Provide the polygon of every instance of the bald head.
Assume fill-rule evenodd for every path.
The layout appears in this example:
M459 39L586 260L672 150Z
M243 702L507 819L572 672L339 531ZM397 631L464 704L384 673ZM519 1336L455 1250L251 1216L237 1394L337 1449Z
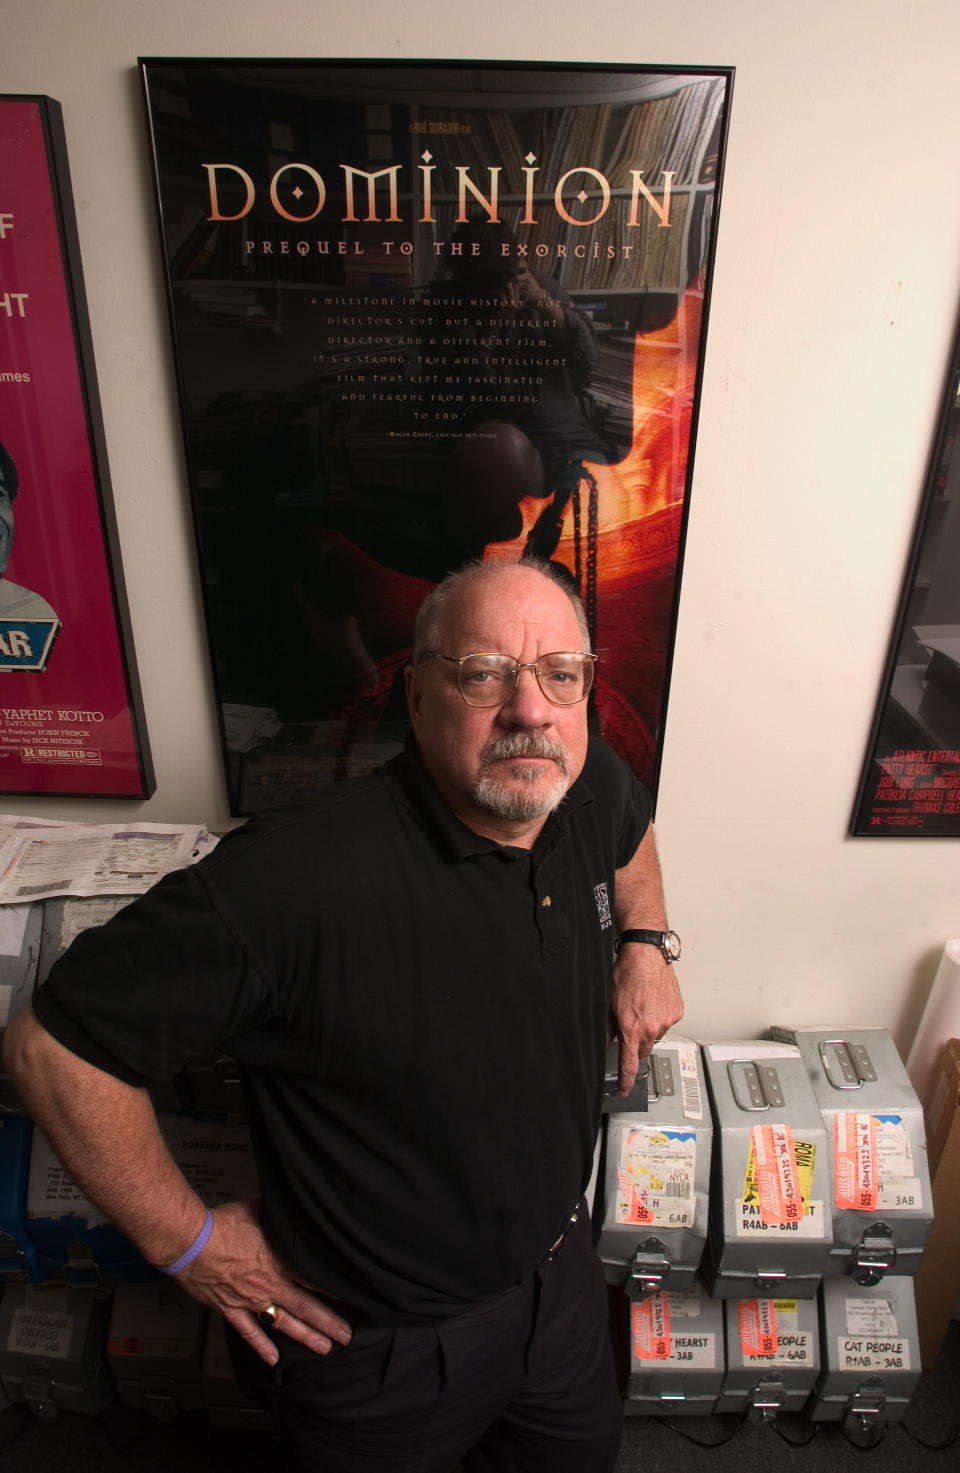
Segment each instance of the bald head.
M578 626L578 649L590 651L590 637L584 608L571 579L569 580L550 563L539 560L526 560L521 563L474 562L448 575L424 601L418 612L415 625L412 657L415 664L427 653L439 653L438 639L446 611L470 593L488 592L492 598L508 598L511 585L516 589L531 586L526 575L544 579L562 592L572 607Z

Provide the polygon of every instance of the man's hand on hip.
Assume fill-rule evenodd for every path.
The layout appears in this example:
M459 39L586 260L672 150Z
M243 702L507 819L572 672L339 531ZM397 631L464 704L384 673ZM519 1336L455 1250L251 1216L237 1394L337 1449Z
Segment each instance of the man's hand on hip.
M274 1365L279 1357L275 1346L257 1317L268 1310L277 1330L323 1356L335 1342L345 1346L351 1339L350 1325L294 1278L271 1249L262 1231L257 1201L241 1201L215 1208L212 1234L202 1251L177 1277L186 1292L219 1312L263 1360Z

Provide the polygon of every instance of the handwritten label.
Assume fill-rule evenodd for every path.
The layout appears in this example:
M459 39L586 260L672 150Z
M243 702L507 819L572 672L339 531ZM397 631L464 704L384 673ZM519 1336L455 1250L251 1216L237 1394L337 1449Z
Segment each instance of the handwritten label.
M14 1308L7 1343L7 1352L37 1357L65 1360L69 1357L76 1316L66 1312L66 1295L62 1289L55 1295L39 1287L26 1289L24 1305Z
M835 1203L838 1208L868 1211L876 1211L879 1195L877 1155L876 1122L871 1114L840 1112L834 1116L834 1181Z
M843 1370L888 1371L911 1371L911 1350L909 1340L895 1337L887 1338L847 1337L838 1337L838 1367Z
M758 1206L760 1218L764 1225L774 1227L802 1222L811 1188L815 1147L812 1143L795 1142L791 1127L781 1122L752 1127L743 1194L743 1203Z
M734 1204L736 1237L740 1238L751 1237L772 1237L789 1235L803 1239L822 1240L825 1236L825 1222L824 1205L822 1201L808 1201L803 1218L798 1222L782 1222L768 1223L762 1220L759 1204L735 1200Z
M773 1356L778 1348L777 1318L773 1300L768 1299L739 1300L738 1308L739 1336L744 1357Z
M631 1314L634 1357L638 1360L668 1360L672 1355L671 1324L668 1297L663 1291L631 1306Z

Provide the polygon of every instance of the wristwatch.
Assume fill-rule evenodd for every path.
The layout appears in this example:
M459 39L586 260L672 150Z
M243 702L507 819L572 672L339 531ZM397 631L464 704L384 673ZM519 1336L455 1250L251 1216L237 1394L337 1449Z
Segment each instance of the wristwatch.
M677 933L672 930L661 931L648 929L627 929L620 933L620 942L634 942L652 945L659 948L666 962L670 965L681 957L681 942Z

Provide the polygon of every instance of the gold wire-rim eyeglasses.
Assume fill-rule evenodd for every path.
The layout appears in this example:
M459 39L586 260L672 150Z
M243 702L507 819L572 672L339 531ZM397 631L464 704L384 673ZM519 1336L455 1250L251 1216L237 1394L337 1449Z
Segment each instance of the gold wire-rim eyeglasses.
M550 703L559 706L571 706L585 701L592 687L597 655L581 651L556 651L542 654L537 661L523 662L498 652L474 652L458 658L427 650L422 657L443 660L458 666L458 690L464 702L472 707L491 708L506 704L518 687L521 670L532 669L542 694ZM556 677L578 675L580 684L577 693L567 700L560 694L571 688ZM566 666L562 664L549 668L547 661L575 659L582 663L578 666ZM484 680L465 685L472 675L497 677L491 681ZM501 662L494 664L470 666L471 661Z

